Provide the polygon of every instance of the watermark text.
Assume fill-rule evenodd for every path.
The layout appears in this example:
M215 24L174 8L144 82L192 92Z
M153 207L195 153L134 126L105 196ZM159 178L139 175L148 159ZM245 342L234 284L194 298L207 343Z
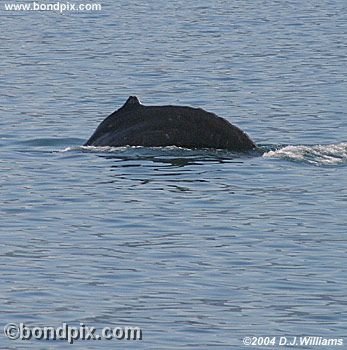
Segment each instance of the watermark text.
M318 347L323 346L336 347L340 347L344 345L344 338L334 337L329 338L320 336L247 336L242 339L242 343L247 346L252 347L252 346L259 347L281 347L285 348L290 347Z
M79 327L75 326L71 326L63 322L61 326L57 327L43 326L45 327L33 326L29 326L22 323L9 323L4 326L4 335L11 340L29 340L33 339L38 340L65 340L71 344L78 340L110 340L114 339L119 340L142 340L142 330L138 327L131 327L127 326L123 327L105 327L101 330L101 334L96 333L96 328L80 323Z
M16 12L23 11L50 11L62 13L65 12L84 12L101 11L102 7L100 3L72 3L67 1L63 2L58 1L53 3L50 3L34 1L29 3L13 3L15 2L4 3L4 7L5 11L18 11Z

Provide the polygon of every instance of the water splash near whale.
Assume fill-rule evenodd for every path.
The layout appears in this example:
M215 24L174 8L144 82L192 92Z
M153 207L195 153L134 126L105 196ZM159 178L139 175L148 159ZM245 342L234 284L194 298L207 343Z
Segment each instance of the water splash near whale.
M277 158L285 160L304 163L311 164L317 166L331 166L338 165L347 164L347 143L338 143L340 144L317 145L299 145L295 146L293 145L289 145L275 149L268 148L268 150L263 155L264 158Z
M347 143L338 143L340 144L314 145L260 145L257 150L245 153L232 152L227 150L199 149L190 149L173 146L161 147L125 146L120 147L96 146L74 146L61 149L60 152L67 152L72 151L103 154L124 155L130 157L138 156L142 157L151 156L171 156L190 157L198 156L202 159L217 158L215 159L232 160L241 159L243 160L261 156L268 159L275 159L317 166L339 166L347 164Z

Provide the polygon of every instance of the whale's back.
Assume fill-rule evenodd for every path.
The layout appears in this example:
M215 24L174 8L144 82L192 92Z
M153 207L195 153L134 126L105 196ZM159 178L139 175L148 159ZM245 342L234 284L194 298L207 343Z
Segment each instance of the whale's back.
M125 105L105 119L99 126L85 145L102 146L126 146L124 145L153 147L160 146L176 146L190 148L217 148L235 150L239 151L253 149L255 145L248 135L241 130L224 119L202 109L183 106L145 106L139 103L137 97L130 97Z

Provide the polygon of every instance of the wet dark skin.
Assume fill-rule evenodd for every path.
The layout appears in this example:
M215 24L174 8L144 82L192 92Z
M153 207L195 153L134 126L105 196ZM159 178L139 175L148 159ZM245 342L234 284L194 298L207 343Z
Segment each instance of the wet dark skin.
M246 133L226 120L202 109L183 106L146 106L141 104L136 96L130 96L124 105L105 119L98 127L94 133L85 144L85 146L137 146L154 147L175 146L194 149L201 148L227 149L233 151L248 151L256 148L255 144Z

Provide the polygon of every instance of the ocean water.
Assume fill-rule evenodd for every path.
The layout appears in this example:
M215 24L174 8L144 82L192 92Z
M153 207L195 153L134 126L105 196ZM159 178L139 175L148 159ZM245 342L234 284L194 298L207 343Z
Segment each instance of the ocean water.
M262 349L260 337L274 337L278 348L280 337L311 336L342 340L346 348L347 302L347 189L347 124L346 120L347 88L347 22L346 1L192 1L158 1L135 2L103 0L101 12L9 12L0 4L0 220L0 279L1 349L67 349L67 340L10 340L1 332L6 323L23 323L29 327L60 326L64 323L78 327L81 323L94 328L135 326L142 328L142 340L75 340L73 349L245 349L244 337L259 337L252 349ZM129 95L136 95L147 105L174 104L197 106L216 113L244 129L263 150L263 154L237 154L219 150L190 150L175 148L97 148L81 146L105 117L123 104Z

